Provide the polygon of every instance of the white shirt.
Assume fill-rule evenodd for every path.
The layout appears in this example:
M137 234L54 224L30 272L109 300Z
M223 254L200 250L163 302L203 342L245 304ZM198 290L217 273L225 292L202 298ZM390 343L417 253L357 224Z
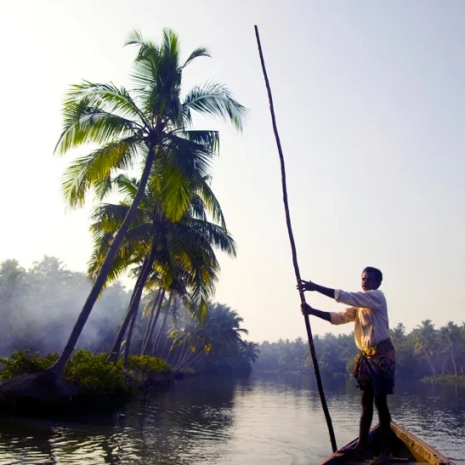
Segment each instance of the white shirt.
M341 312L330 312L331 323L337 325L351 322L355 322L354 335L356 345L361 351L373 346L390 337L386 298L381 290L374 290L359 292L347 292L340 290L335 290L335 301L352 306Z

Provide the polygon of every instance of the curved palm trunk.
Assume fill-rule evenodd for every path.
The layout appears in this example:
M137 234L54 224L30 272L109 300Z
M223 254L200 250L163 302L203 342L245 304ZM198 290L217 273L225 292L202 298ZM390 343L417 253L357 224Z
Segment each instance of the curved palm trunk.
M451 355L454 372L454 375L457 376L458 372L457 373L457 368L455 358L454 349L452 345L451 350Z
M160 354L164 356L162 357L166 360L168 358L169 354L169 342L168 337L166 337L162 348ZM174 321L176 313L176 311L178 307L178 297L174 296L173 300L173 304L172 309L173 307L172 316L172 320ZM167 321L164 321L164 326L166 322Z
M156 250L155 244L156 238L154 237L150 254L144 261L141 271L137 279L133 294L127 314L109 357L109 361L116 361L121 349L122 341L129 324L129 331L126 340L126 344L124 354L124 359L126 366L128 357L130 344L134 327L138 312L143 291L155 258Z
M168 302L164 317L159 331L152 350L152 355L154 356L156 351L162 334L163 334L164 328L165 327L169 312L171 306L171 302L173 297L173 291L171 291Z
M143 277L141 272L136 281L127 311L114 342L112 348L108 357L108 362L115 362L118 356L121 349L122 342L128 326L131 320L133 314L134 308L133 303L136 298L138 292L141 287L142 279ZM147 260L143 265L143 270L146 266Z
M143 355L146 349L154 319L155 315L155 310L160 299L162 290L163 289L159 288L156 295L153 300L152 306L150 312L150 317L142 344L141 349L141 355Z
M149 150L144 168L138 189L132 204L127 213L120 228L117 233L106 255L104 261L94 284L75 324L65 347L58 360L48 371L57 374L62 373L65 365L71 356L80 335L86 323L96 301L105 283L118 251L125 236L135 217L140 202L144 193L155 158L155 153L153 145Z
M128 361L129 353L134 327L137 319L142 293L148 278L155 256L156 251L155 242L152 246L151 253L146 266L141 272L141 281L135 301L133 302L133 306L132 315L125 347L124 354L124 365L126 368Z
M283 199L285 210L286 222L291 246L292 256L296 279L299 284L300 281L300 273L298 265L296 248L292 230L287 194L285 166L284 159L277 127L271 90L266 69L257 26L254 26L262 69L267 90L273 127L275 137L279 154L282 179ZM337 450L336 441L331 419L327 405L323 388L317 359L313 339L308 315L304 315L305 324L313 363L320 397L328 428L333 452ZM305 303L305 296L303 291L299 291L301 303Z
M165 293L165 291L163 288L161 297L158 303L156 312L154 320L151 327L144 353L140 354L142 355L146 354L148 351L149 345L153 338L153 334L155 329L161 312L161 308L162 306Z
M136 320L137 320L138 312L142 295L142 290L138 293L137 297L134 303L134 310L131 312L132 314L131 320L129 325L128 334L126 338L125 343L123 359L123 366L126 368L128 365L128 360L131 342L132 340L132 336Z
M436 371L433 363L430 356L425 348L423 348L423 352L429 366L431 370L433 376L436 376Z
M186 343L180 347L176 355L177 355L172 364L175 369L179 369L181 367L184 360L187 356L190 349L190 344Z
M134 310L134 306L132 304L135 298L135 294L134 297L131 301L130 306L129 306L122 324L116 337L112 348L108 356L108 362L116 362L117 359L121 350L121 348L127 329L129 325L132 320ZM136 287L133 292L136 293Z

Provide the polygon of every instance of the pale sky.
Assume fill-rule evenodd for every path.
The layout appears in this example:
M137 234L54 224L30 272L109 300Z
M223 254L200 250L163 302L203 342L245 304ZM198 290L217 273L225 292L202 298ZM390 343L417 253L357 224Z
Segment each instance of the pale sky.
M278 158L253 28L258 25L272 87L281 140L286 161L290 208L302 277L330 287L358 290L361 270L367 265L379 267L386 276L382 287L388 300L391 327L402 321L409 330L428 317L439 327L451 320L462 324L465 298L461 287L465 254L465 130L465 1L370 1L172 0L168 2L137 0L13 0L0 6L2 175L0 198L3 221L0 260L14 258L27 267L45 254L59 257L71 270L84 271L92 248L88 220L90 208L69 212L60 193L61 174L75 154L60 158L52 154L61 129L60 107L67 86L85 80L127 85L134 49L122 47L132 28L139 29L148 40L159 41L163 27L171 27L178 33L185 58L197 46L208 46L214 58L200 59L185 72L185 87L214 79L226 84L249 113L242 135L217 120L200 121L206 127L221 130L221 154L213 169L213 188L222 205L229 228L238 243L238 257L234 261L221 255L222 272L215 299L239 311L253 341L306 337L285 223ZM344 308L321 295L308 295L310 304L325 311ZM336 327L311 318L314 333L349 332L352 327Z

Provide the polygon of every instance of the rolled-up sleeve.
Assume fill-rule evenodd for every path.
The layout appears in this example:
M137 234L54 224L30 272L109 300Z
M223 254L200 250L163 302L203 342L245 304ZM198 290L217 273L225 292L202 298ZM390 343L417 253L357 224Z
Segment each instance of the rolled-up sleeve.
M381 307L385 302L384 295L381 291L375 290L364 292L348 292L341 290L335 290L335 301L356 307L361 307L375 309Z
M357 309L355 308L348 308L343 311L339 312L330 312L331 325L332 324L337 325L344 324L355 321Z

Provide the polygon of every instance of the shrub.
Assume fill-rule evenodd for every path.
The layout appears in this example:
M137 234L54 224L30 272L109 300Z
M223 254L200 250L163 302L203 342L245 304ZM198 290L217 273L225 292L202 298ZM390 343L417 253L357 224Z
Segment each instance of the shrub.
M128 360L130 371L125 373L122 358L115 363L107 362L107 354L103 353L97 354L81 349L76 352L68 361L65 366L64 375L67 381L80 386L80 395L90 400L98 400L117 395L125 396L137 391L153 375L171 373L171 367L163 360L156 357L131 355ZM15 350L10 357L0 358L0 363L3 364L3 369L0 373L0 380L6 380L27 373L42 372L51 366L58 358L58 354L53 353L40 358L37 352L26 350Z
M87 350L79 350L70 358L65 367L65 376L68 381L73 382L80 385L82 395L94 398L97 398L124 392L127 388L123 371L122 361L120 360L116 363L111 363L107 361L107 354L103 353L97 354L93 354Z
M0 380L7 380L19 375L44 371L57 361L58 357L58 353L52 353L42 357L38 356L38 352L33 352L27 349L21 350L14 350L11 356L9 357L0 358L0 362L3 366L0 376Z
M163 360L156 357L145 355L140 356L136 355L131 355L128 359L129 368L140 372L144 374L154 374L171 373L171 368L167 362Z

